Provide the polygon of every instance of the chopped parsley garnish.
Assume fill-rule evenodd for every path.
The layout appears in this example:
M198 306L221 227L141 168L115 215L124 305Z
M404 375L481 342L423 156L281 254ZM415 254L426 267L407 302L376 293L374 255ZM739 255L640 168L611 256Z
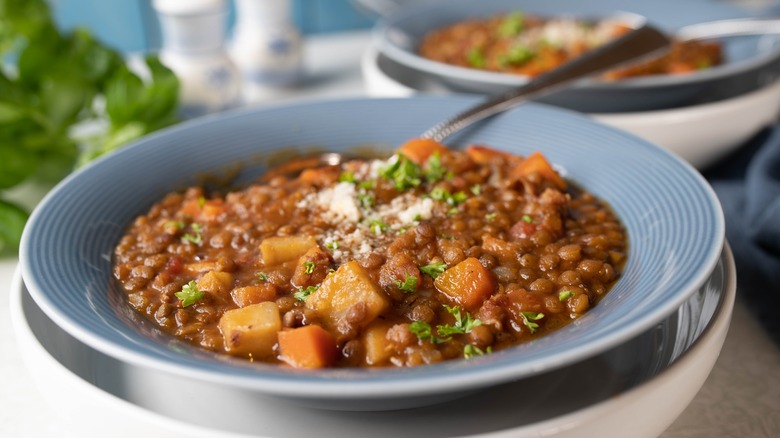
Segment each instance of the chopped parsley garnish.
M401 290L406 292L413 293L417 290L418 278L415 276L411 276L405 273L405 278L403 282L399 280L395 281L396 286Z
M339 244L338 241L333 240L326 243L325 245L327 249L332 251L337 249L339 248Z
M532 217L528 215L523 215L521 218L522 221L528 223L533 223L534 221Z
M414 187L418 187L422 183L421 176L421 170L419 166L402 154L395 154L391 164L380 170L380 175L386 179L393 181L394 187L401 192Z
M573 292L569 290L567 290L559 292L559 301L563 302L564 301L572 297L573 296Z
M531 333L535 333L539 326L538 324L534 322L539 320L544 317L544 313L530 312L520 312L523 320L523 324L528 328Z
M304 288L300 288L298 291L293 294L293 297L297 300L302 302L306 301L307 297L317 290L319 286L309 286Z
M423 321L415 321L409 325L409 330L414 334L421 340L430 340L431 343L436 344L446 342L452 338L440 338L434 335L432 328L429 324Z
M428 181L433 182L439 181L445 177L447 170L442 166L441 162L440 153L436 150L428 159L424 171L425 176Z
M369 222L369 229L377 235L379 235L389 230L389 228L386 223L379 219L375 219L370 221Z
M188 241L199 246L202 242L202 238L201 234L202 230L202 226L197 223L193 223L189 226L193 233L188 233L181 237L183 242Z
M481 184L476 184L470 188L470 190L475 196L479 196L482 192L482 188Z
M520 65L527 62L533 58L535 54L531 49L523 45L517 44L509 49L506 55L502 56L500 60L501 64L506 65Z
M457 207L450 208L447 212L448 215L454 215L459 213L459 211Z
M198 198L198 207L202 208L206 204L206 200L205 197L202 196Z
M163 226L165 229L172 228L176 230L180 230L185 228L186 224L182 221L170 220L172 221L167 221Z
M353 172L349 171L343 171L339 176L338 182L343 182L356 183L356 180Z
M500 36L505 37L510 37L514 36L518 34L523 30L525 22L525 17L524 13L520 11L516 11L509 14L503 19L499 27L498 31Z
M490 221L494 220L497 216L497 213L490 213L485 215L485 219Z
M445 309L455 318L455 325L437 325L437 333L442 336L450 336L454 334L466 334L471 332L476 327L482 324L481 320L472 318L472 316L467 312L462 312L459 306L452 306L444 305Z
M314 262L308 261L306 262L304 262L303 265L305 269L304 273L307 274L311 274L313 273L316 266Z
M264 282L268 280L267 274L261 271L258 271L256 274L258 277L260 281L264 281Z
M469 197L466 193L462 191L452 194L447 190L440 187L435 187L431 192L429 196L435 200L443 201L452 206L456 206L460 204L465 201Z
M375 197L371 194L365 193L362 193L358 194L358 201L362 208L368 209L372 208L375 204Z
M187 307L202 299L205 295L205 293L197 289L196 281L192 280L189 283L183 286L181 291L175 293L174 295L181 300L182 307Z
M464 348L464 359L470 359L474 357L481 356L492 353L492 347L488 346L485 351L478 347L471 344L467 344Z
M484 53L482 49L478 47L472 47L467 54L467 61L470 66L477 68L484 68L486 64L486 61Z
M369 190L375 188L376 182L375 180L368 180L361 182L358 184L358 188L363 189Z
M435 279L447 269L447 264L443 262L436 262L419 267L420 271L430 276Z

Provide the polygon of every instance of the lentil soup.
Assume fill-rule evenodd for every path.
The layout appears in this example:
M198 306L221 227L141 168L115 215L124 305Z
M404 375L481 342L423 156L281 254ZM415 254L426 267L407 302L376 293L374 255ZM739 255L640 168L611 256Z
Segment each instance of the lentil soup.
M431 60L457 66L533 77L553 69L586 52L594 49L627 32L631 27L618 21L604 20L593 22L571 18L542 18L516 11L482 19L471 19L433 30L425 35L419 47L420 55ZM710 41L674 41L670 51L659 57L609 71L603 77L608 80L617 80L641 76L667 74L685 74L708 68L723 63L722 44Z
M475 144L462 151L450 150L435 141L418 139L408 142L388 160L351 160L340 165L309 168L294 176L271 173L256 184L227 194L209 193L197 187L168 195L133 222L115 249L114 276L126 294L129 305L165 331L204 348L254 360L301 368L414 366L486 354L532 340L567 325L597 303L620 276L628 245L625 229L606 203L563 179L540 152L522 157Z

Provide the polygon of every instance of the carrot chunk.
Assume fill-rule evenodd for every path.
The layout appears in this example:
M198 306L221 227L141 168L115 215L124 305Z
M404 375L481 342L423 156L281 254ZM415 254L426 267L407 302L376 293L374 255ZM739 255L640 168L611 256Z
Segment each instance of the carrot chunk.
M563 190L567 187L566 182L558 174L547 160L538 150L530 155L511 171L510 178L516 180L535 173L554 184L558 189Z
M413 162L419 165L423 165L428 159L432 155L436 152L443 153L447 151L447 147L440 143L434 140L425 138L415 138L406 142L400 147L398 152L404 155Z
M333 365L337 359L337 345L334 338L328 331L317 325L309 325L286 331L279 332L278 337L280 357L283 361L296 368L321 368Z
M206 200L202 198L186 201L182 207L182 212L191 217L197 222L215 222L226 212L226 208L222 199Z
M450 268L436 278L434 282L435 287L454 301L461 305L468 310L474 310L480 306L484 300L492 294L496 285L495 281L491 273L474 257L470 257Z
M508 160L514 156L509 153L485 146L479 145L468 145L465 150L471 160L479 164L487 164L497 157Z

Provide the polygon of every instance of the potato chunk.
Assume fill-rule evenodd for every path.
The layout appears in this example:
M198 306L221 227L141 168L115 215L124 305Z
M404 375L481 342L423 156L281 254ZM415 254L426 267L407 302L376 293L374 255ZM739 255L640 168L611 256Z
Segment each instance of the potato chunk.
M387 337L388 330L392 324L379 320L377 320L366 328L362 336L362 342L364 347L366 364L374 366L384 364L393 352L391 344Z
M461 305L468 310L475 310L481 305L483 301L491 295L496 287L496 283L491 273L481 265L478 259L470 257L450 268L436 278L434 282L435 287L454 301Z
M285 331L279 333L279 350L281 360L296 368L321 368L333 365L338 357L338 351L335 339L328 331L317 325L309 325Z
M246 286L236 288L231 291L231 296L236 305L240 307L245 307L249 305L274 300L277 295L277 287L271 283L263 283L258 285Z
M226 311L220 319L219 326L223 336L226 350L230 353L236 355L251 355L256 358L263 358L273 356L273 348L277 341L277 335L282 326L278 306L273 302L263 302L245 307Z
M371 278L368 272L355 260L342 265L335 273L326 278L317 290L307 297L305 307L317 311L323 318L327 326L331 328L336 327L340 321L353 306L360 303L364 304L365 314L359 326L364 327L389 308L389 300L381 289Z
M227 272L213 271L209 271L200 278L197 282L197 286L198 290L220 296L226 294L231 290L233 281L233 275Z
M313 247L317 246L316 238L310 236L283 236L279 237L270 237L263 240L260 245L260 249L263 262L266 266L270 266L296 259L300 257Z

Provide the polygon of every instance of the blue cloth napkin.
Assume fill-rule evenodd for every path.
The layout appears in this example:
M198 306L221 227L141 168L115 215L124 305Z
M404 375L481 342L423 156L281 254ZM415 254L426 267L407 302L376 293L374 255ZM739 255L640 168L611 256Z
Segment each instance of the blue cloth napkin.
M738 280L738 295L745 298L746 302L775 341L780 345L780 308L777 298L780 294L780 125L761 132L733 154L725 158L703 172L717 193L724 209L727 238L734 253Z

